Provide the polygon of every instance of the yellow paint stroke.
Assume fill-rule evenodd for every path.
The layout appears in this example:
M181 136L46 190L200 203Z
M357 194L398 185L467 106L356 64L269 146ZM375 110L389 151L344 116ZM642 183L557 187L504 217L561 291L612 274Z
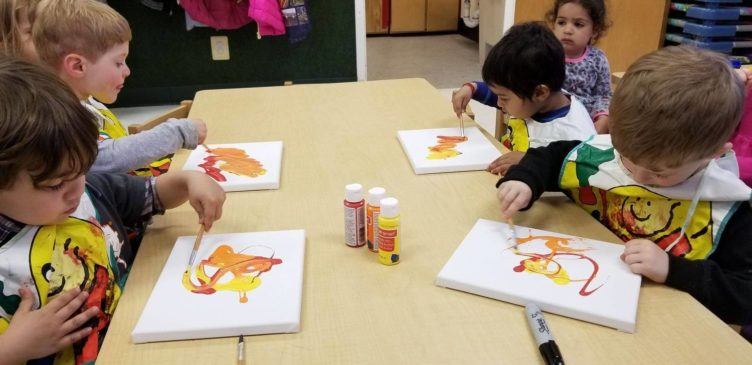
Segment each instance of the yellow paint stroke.
M185 288L194 293L210 295L218 291L231 291L238 292L241 303L247 303L247 292L251 291L261 285L260 275L272 269L273 266L281 264L282 260L278 258L257 256L237 253L228 245L220 245L207 259L201 260L195 271L195 275L200 284L194 284L191 278L191 273L187 270L183 273L182 283ZM225 275L232 275L228 281ZM214 271L211 276L207 273Z
M576 239L571 238L552 236L531 236L517 239L518 247L535 240L544 240L546 246L551 251L547 253L521 252L518 248L511 248L514 254L525 257L519 264L512 269L516 272L528 272L542 275L548 278L558 285L567 285L573 282L585 282L580 291L579 294L583 296L587 296L599 289L603 284L592 290L587 290L589 285L595 277L599 270L599 266L597 262L583 253L589 248L578 249L569 246ZM573 256L578 259L582 259L591 263L593 267L593 271L589 277L582 279L572 279L564 267L556 260L556 256Z
M468 140L467 136L437 136L437 145L428 147L429 153L426 159L433 160L453 158L463 154L455 149L458 144Z

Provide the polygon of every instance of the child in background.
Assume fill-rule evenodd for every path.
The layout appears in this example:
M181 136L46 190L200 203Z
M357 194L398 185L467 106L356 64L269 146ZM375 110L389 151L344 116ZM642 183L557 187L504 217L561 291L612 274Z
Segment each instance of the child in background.
M20 57L25 59L32 60L36 58L36 53L32 41L31 25L34 21L36 4L39 0L0 0L0 55L13 56Z
M556 37L563 45L565 54L566 74L562 89L575 96L583 103L595 125L595 129L600 133L608 133L608 112L611 95L610 68L604 53L594 45L607 28L606 11L603 0L556 0L552 9L547 16ZM477 81L473 83L466 83L455 92L452 99L454 111L459 117L472 98L486 105L496 107L496 100L476 91L486 89L483 82Z
M180 148L192 149L203 142L206 136L206 124L200 119L171 119L149 130L131 136L114 115L102 103L109 104L115 101L130 71L125 62L131 37L131 31L127 21L110 7L94 0L42 0L37 10L37 16L33 26L33 41L41 61L51 67L71 88L89 110L96 115L99 128L99 153L91 170L95 172L132 172L139 175L158 175L167 171L173 153Z
M751 189L739 179L734 154L726 154L732 148L729 139L739 123L744 97L743 84L734 73L723 55L682 46L664 48L642 57L629 68L616 91L611 106L611 135L598 135L586 141L560 141L543 148L531 149L517 166L512 167L498 185L503 217L509 217L520 209L526 209L546 190L562 191L626 243L621 258L631 271L652 280L687 292L724 321L734 324L752 324L752 227Z
M577 98L562 91L561 87L565 77L564 52L562 45L545 25L539 22L531 22L513 26L491 50L483 66L482 75L485 83L477 83L477 90L473 91L474 97L497 104L502 111L516 117L508 122L506 134L502 138L502 142L510 151L491 163L487 169L491 173L503 175L510 166L517 163L528 148L540 147L559 140L584 139L596 133L587 111Z
M564 47L566 66L566 78L563 88L579 98L588 110L598 133L608 133L608 119L611 94L610 69L608 61L605 55L601 50L594 46L599 38L603 36L608 26L606 14L606 8L603 0L555 0L553 9L545 16L552 26L554 33Z
M0 261L4 263L0 275L3 296L0 308L0 364L19 364L34 359L47 364L93 364L123 289L138 246L126 236L126 231L145 227L153 216L189 200L198 213L200 223L208 229L220 218L225 194L215 181L201 173L185 171L171 172L158 177L138 177L125 174L85 174L96 158L97 148L95 118L63 82L43 68L11 57L0 57L0 166Z

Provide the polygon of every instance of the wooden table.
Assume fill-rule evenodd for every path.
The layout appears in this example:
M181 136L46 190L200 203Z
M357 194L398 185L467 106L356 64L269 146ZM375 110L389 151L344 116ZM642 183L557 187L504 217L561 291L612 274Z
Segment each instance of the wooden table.
M305 228L307 234L301 333L246 337L248 364L382 364L448 363L457 364L538 364L542 362L520 306L435 286L434 278L478 218L499 219L494 184L497 178L483 171L415 176L395 136L398 130L456 126L457 121L448 102L424 79L207 91L197 93L190 116L205 119L209 127L208 143L284 140L284 154L280 190L229 193L222 218L212 231L221 233ZM752 358L752 346L687 294L659 285L643 284L640 300L636 335L551 314L546 317L568 364L633 363L743 363ZM143 242L99 357L99 364L234 364L237 338L227 338L134 345L129 337L177 236L195 234L197 218L187 204L156 218ZM392 267L382 266L367 248L348 248L343 241L343 187L350 182L382 187L400 200L403 226L402 263ZM544 198L530 211L520 215L517 224L616 242L617 238L564 197ZM187 152L177 153L174 168L182 167Z

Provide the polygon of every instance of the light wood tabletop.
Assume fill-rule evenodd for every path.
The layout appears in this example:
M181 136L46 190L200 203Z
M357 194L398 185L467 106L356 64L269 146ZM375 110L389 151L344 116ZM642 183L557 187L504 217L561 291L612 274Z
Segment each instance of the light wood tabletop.
M415 176L396 136L398 130L450 127L458 125L450 104L424 79L410 79L370 82L201 91L197 94L189 116L204 119L209 127L208 144L283 140L284 144L281 186L278 190L228 193L223 216L210 233L306 229L306 248L301 329L299 333L245 337L248 364L421 364L543 364L520 306L435 286L435 277L478 218L500 220L493 175L480 171ZM546 317L567 364L713 363L718 364L743 363L752 359L752 346L687 294L659 285L643 283L635 335L551 314ZM178 235L196 235L197 218L188 203L155 219L142 244L97 362L101 364L227 364L235 362L237 337L134 345L129 338ZM388 195L399 198L402 217L402 263L390 267L379 264L376 255L365 248L349 248L344 244L343 211L344 185L354 182L386 188ZM610 232L563 196L546 197L516 218L516 224L612 242L620 242ZM189 152L181 150L174 159L173 169L181 168Z

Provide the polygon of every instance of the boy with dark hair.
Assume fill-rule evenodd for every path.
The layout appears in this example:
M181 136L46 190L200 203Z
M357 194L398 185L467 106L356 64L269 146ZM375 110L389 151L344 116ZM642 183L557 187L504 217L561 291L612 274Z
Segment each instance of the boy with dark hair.
M0 273L0 364L16 364L39 358L42 363L68 364L94 363L123 289L137 246L127 236L126 231L145 228L152 216L189 200L198 213L200 222L208 229L220 215L225 193L212 179L200 173L181 171L148 178L128 175L84 175L96 159L97 148L95 116L86 109L68 87L54 75L35 65L8 57L0 57L0 191Z
M491 50L483 66L482 75L485 82L467 83L454 94L453 101L456 110L470 94L474 99L488 105L496 104L505 113L513 117L507 124L507 130L501 141L511 152L505 154L490 164L487 170L495 174L504 174L510 166L519 162L527 148L541 147L558 140L585 139L597 133L586 109L574 96L562 91L565 75L564 52L562 45L546 25L538 22L530 22L513 26Z

